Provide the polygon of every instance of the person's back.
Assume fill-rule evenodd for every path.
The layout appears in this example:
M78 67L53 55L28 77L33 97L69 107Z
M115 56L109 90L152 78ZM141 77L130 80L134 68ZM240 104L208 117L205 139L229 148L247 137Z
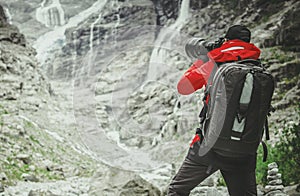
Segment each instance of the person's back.
M218 149L212 148L201 154L203 138L205 133L201 129L197 129L196 134L191 144L187 156L178 172L170 184L168 195L189 195L190 191L199 184L206 178L216 171L220 170L226 182L230 195L242 196L243 195L256 195L256 181L255 176L256 158L256 154L235 154L230 153L225 149ZM220 43L216 48L212 47L201 40L197 42L193 41L186 46L187 55L192 54L193 57L198 57L198 59L185 73L178 83L177 87L179 93L185 95L190 94L212 82L210 78L211 73L215 73L216 64L219 65L225 63L248 59L258 60L260 54L260 50L250 42L251 32L245 27L240 25L236 25L229 28L225 36L224 42ZM207 54L208 58L192 50L196 48L200 49L199 44L203 44L209 51ZM204 105L210 102L210 95L205 97ZM203 110L207 110L206 106ZM201 50L203 51L203 46Z

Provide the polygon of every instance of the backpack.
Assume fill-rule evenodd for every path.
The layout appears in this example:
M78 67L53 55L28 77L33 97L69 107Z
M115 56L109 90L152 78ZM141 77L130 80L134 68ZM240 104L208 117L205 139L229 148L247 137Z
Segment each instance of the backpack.
M199 151L200 156L206 154L211 148L215 151L222 152L222 155L234 157L255 154L260 143L265 130L267 139L269 139L269 135L267 125L267 116L271 110L271 101L274 90L274 77L267 71L264 68L258 60L247 59L239 61L215 65L206 87L204 99L204 106L200 114L200 128L197 129L203 137ZM264 161L267 155L266 146L267 145L263 144L265 154Z

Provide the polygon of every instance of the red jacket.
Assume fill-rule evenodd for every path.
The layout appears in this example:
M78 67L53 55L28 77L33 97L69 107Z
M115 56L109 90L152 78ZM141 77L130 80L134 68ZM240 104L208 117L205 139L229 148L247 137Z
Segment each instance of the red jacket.
M177 88L179 93L183 95L187 95L192 93L206 85L211 72L214 66L214 62L222 63L223 62L234 61L246 59L258 59L260 54L260 50L255 46L253 44L241 41L242 40L231 40L226 42L220 47L213 50L208 53L209 61L205 63L201 60L197 60L184 74L178 83Z

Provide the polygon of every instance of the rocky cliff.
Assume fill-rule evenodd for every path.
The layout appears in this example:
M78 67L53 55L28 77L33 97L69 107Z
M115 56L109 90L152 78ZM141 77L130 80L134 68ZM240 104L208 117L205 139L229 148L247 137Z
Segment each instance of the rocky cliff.
M0 115L1 129L0 133L1 143L1 165L0 169L1 177L0 181L1 187L9 185L14 185L19 180L23 180L33 182L41 182L53 179L63 179L70 174L72 176L74 171L78 174L88 172L84 169L77 168L76 164L89 165L87 156L82 163L80 160L81 154L63 143L63 138L56 133L48 130L41 119L48 117L48 107L54 107L51 100L54 95L50 84L41 72L39 65L35 57L36 53L32 47L27 44L23 34L19 32L18 28L9 24L1 6L0 7L1 20L0 31L0 47L1 59L0 63L1 81L0 100L1 98L0 111ZM75 153L79 156L76 162L70 163L70 155Z
M82 142L76 128L72 115L68 114L71 110L64 100L68 95L58 92L43 74L35 57L36 52L26 41L24 35L20 33L17 27L8 23L3 7L0 6L0 72L1 76L0 99L0 150L0 195L68 195L72 194L81 195L85 194L98 195L99 191L98 187L100 183L102 188L101 192L111 195L121 194L128 195L142 193L149 193L153 195L160 195L160 191L133 172L110 167L98 161ZM115 189L115 184L110 184L111 180L117 182L119 189ZM95 180L90 181L93 175Z
M139 1L128 0L86 1L82 3L69 0L30 1L26 2L15 0L3 4L10 14L12 23L17 25L29 39L28 44L16 28L7 23L8 17L2 15L3 25L0 30L3 61L2 68L4 78L0 96L3 100L2 119L13 114L17 118L14 130L25 129L29 143L19 145L18 149L25 147L30 150L5 151L3 157L13 157L5 162L14 169L16 161L18 174L10 178L6 171L15 170L3 168L3 172L12 182L23 173L31 174L41 181L51 178L66 180L47 185L61 187L65 185L75 186L79 184L90 188L78 188L76 192L95 194L106 191L114 195L129 192L133 190L138 194L142 190L150 192L156 195L165 188L184 158L189 141L198 123L198 112L201 107L202 90L191 96L180 96L176 90L176 84L184 70L188 68L192 60L187 58L183 48L184 43L192 36L203 37L211 41L223 35L230 25L242 23L248 26L252 32L252 41L262 49L262 60L275 77L277 85L273 103L276 109L271 118L271 130L283 128L285 123L299 123L299 114L295 110L299 102L299 7L299 2L295 0L272 0L210 1L206 0L196 1L145 0ZM214 188L220 183L220 175L216 174L193 192L193 194L227 194L224 187ZM83 178L81 173L94 173L93 184ZM44 171L45 153L56 158L46 158L52 169ZM34 57L35 51L29 46L34 43L40 65ZM9 127L13 122L3 121L2 126ZM15 143L10 137L5 136L9 145ZM108 182L113 182L121 188L117 190ZM277 140L272 132L272 144ZM26 158L31 160L30 164L23 163ZM126 182L120 182L119 178L125 178ZM100 167L99 172L94 172L96 167ZM128 172L123 170L135 171L139 174ZM14 109L22 112L12 113ZM10 145L6 149L14 149ZM19 186L25 188L26 183ZM154 185L148 184L146 180Z

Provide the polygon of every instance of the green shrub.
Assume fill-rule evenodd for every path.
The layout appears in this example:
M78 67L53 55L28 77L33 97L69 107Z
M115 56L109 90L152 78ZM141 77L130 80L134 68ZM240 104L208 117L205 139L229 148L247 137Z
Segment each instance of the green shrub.
M266 185L267 181L267 165L272 162L273 162L273 158L269 152L269 154L266 162L263 162L263 152L262 145L260 145L258 149L257 161L256 172L256 179L258 184ZM270 148L268 144L268 146L268 151Z
M295 184L300 182L300 128L299 123L295 123L287 126L283 129L281 138L282 138L280 142L276 144L273 153L274 158L278 164L279 165L279 169L282 174L282 178L284 185Z
M258 154L256 174L257 182L259 184L266 185L267 181L267 165L272 162L277 162L279 169L279 171L282 175L283 184L288 185L300 183L300 128L299 122L294 123L286 123L282 131L275 133L282 139L272 147L268 144L268 158L266 162L262 162L263 152L261 145L258 150Z

